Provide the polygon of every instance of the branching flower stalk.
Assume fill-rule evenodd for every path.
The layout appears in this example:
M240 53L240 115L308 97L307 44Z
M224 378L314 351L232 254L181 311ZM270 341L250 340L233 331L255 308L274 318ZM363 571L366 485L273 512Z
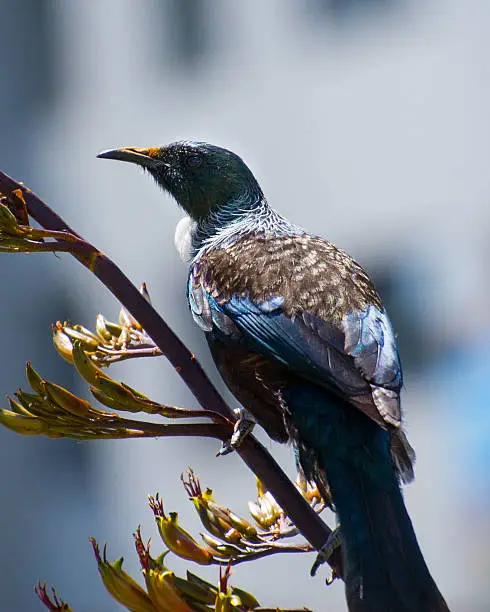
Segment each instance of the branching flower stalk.
M138 291L114 263L74 231L54 212L29 190L0 171L0 252L68 252L97 276L122 304L117 324L98 314L94 332L79 325L58 321L53 327L54 344L61 356L73 364L102 408L43 378L29 362L25 368L31 391L20 390L9 398L10 409L0 410L0 423L18 433L80 439L181 436L213 437L222 441L229 439L235 417L194 357L153 308L145 285ZM202 535L204 548L179 526L176 513L165 514L162 500L158 495L150 500L160 533L169 550L197 563L212 564L228 563L228 569L222 574L219 588L200 606L182 596L182 583L158 560L150 560L149 545L143 545L139 531L135 537L147 591L138 585L127 592L145 594L138 606L127 609L158 612L162 610L232 610L261 609L228 586L231 565L281 552L307 552L320 549L332 532L318 515L325 506L318 492L300 475L295 487L268 452L253 436L249 434L237 451L259 480L259 493L256 502L251 503L250 510L256 526L215 502L209 489L203 491L191 470L183 484L206 530ZM202 406L202 410L192 410L160 404L133 388L109 376L105 370L114 363L133 358L166 356ZM44 585L38 585L37 593L49 610L71 610L54 592L50 597ZM102 578L122 572L121 563L109 564L94 543ZM164 418L166 422L159 423L135 420L114 412L144 413ZM340 550L336 549L329 560L334 576L342 576ZM308 540L298 544L286 544L277 541L300 533ZM37 221L43 229L30 226L29 217ZM174 598L174 607L164 608ZM175 608L179 596L184 603ZM197 417L206 421L192 422Z
M264 521L268 522L268 517L264 515L254 516L255 525L214 501L211 489L202 490L198 479L192 470L187 470L187 477L183 482L205 530L200 534L204 544L200 545L195 538L179 525L177 512L165 513L163 501L158 494L149 497L149 505L154 514L160 535L168 550L155 558L150 554L150 540L145 544L139 527L133 535L145 583L146 590L124 571L122 558L109 563L105 545L102 554L96 540L91 539L101 578L108 592L120 603L131 610L163 612L170 611L234 611L241 612L247 610L266 611L252 594L229 584L232 566L245 561L253 561L261 557L284 552L308 552L313 549L306 543L282 545L276 541L286 536L282 531L285 515L275 502L278 511L275 525L264 528ZM217 587L188 570L186 578L176 576L165 563L169 552L189 561L202 565L219 564L219 583ZM258 483L257 501L264 497L263 487ZM45 597L45 588L37 587Z
M25 224L29 215L49 233L45 237L53 236L53 232L61 232L63 236L54 238L54 243L44 250L69 252L94 273L137 320L171 363L203 407L215 413L215 419L219 422L234 422L234 414L221 397L195 358L131 282L111 260L85 240L30 190L0 171L0 193L5 194L7 206L15 217L18 226ZM241 457L273 494L306 538L318 550L325 544L331 532L327 525L316 516L304 502L280 467L261 444L252 436L248 436L238 451ZM3 223L0 236L3 245L20 247L19 243L13 246L12 242L18 235L11 236L11 218L7 229ZM336 553L330 560L336 575L342 576L340 554ZM19 250L32 252L34 246L24 244Z

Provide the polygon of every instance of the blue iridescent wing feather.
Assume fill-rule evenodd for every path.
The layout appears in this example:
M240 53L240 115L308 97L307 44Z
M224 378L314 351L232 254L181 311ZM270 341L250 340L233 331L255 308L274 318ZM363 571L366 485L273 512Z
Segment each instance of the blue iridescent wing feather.
M373 305L368 305L363 311L351 311L342 318L341 326L323 320L307 312L290 318L283 312L283 296L271 296L268 300L254 301L247 296L234 294L227 300L218 300L205 289L202 282L196 282L191 273L188 287L189 301L193 317L203 330L217 334L231 342L239 340L248 344L251 349L273 357L287 367L345 397L372 417L376 417L371 409L375 408L384 421L398 426L400 420L399 393L402 383L402 375L395 337L385 310L381 311Z

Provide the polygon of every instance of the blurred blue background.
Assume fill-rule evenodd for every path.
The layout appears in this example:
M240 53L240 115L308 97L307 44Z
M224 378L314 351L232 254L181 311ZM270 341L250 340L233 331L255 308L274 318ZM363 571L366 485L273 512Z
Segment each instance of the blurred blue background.
M216 378L199 330L193 327L185 303L185 268L174 251L173 230L182 213L133 167L96 160L99 150L123 145L148 146L186 138L206 140L233 149L248 161L273 206L299 224L329 238L359 258L376 280L398 332L406 376L404 403L408 434L418 453L416 482L406 489L406 499L426 559L452 610L475 612L490 610L490 553L490 415L487 390L490 370L489 270L490 192L490 4L485 0L249 0L245 2L190 0L81 0L77 1L1 0L2 32L0 39L0 167L35 190L84 235L116 261L136 283L147 281L155 305ZM199 525L180 485L179 474L191 464L218 498L243 513L254 494L254 480L237 457L215 459L216 443L208 440L125 441L80 443L21 437L0 429L0 610L41 610L31 588L39 578L54 584L78 612L118 609L101 586L86 536L108 539L111 559L124 553L128 570L138 573L131 533L142 522L144 537L154 536L154 551L161 550L145 495L159 490L187 528L197 533ZM98 311L114 319L119 305L95 279L66 255L1 255L0 390L3 396L24 384L23 364L29 358L42 374L81 393L83 389L51 346L50 323L60 318L93 326ZM326 590L322 578L309 578L310 556L285 556L237 568L233 582L254 592L263 604L345 611L341 582ZM162 402L193 407L196 403L164 359L118 366L114 373ZM272 449L292 472L290 449ZM172 566L181 573L185 564L172 560ZM216 581L215 569L201 572Z

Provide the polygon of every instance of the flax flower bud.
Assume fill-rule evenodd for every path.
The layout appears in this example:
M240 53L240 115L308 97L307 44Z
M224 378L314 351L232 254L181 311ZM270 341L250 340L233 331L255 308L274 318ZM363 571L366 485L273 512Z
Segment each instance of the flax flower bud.
M212 563L213 559L212 554L207 550L200 546L192 536L178 524L178 513L172 512L167 516L164 511L163 506L163 502L158 495L154 498L149 496L149 503L150 507L154 513L160 535L168 548L177 555L183 558L188 559L200 564L205 565Z
M153 604L149 596L138 583L135 582L133 578L122 569L123 557L111 563L108 562L106 556L106 547L104 547L103 556L101 556L100 551L95 539L90 538L98 564L98 568L104 585L112 597L132 612L160 612Z

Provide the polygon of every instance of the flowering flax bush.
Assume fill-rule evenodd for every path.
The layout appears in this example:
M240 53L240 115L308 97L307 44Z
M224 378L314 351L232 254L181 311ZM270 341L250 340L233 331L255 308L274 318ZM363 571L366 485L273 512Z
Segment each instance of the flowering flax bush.
M9 406L0 409L0 423L15 433L82 440L177 436L211 436L225 443L233 433L233 415L209 381L192 354L185 348L151 306L149 295L145 285L138 291L111 261L83 239L31 192L0 172L0 252L69 252L106 284L123 304L117 322L108 321L101 313L97 316L93 330L66 321L53 324L53 342L58 353L73 366L88 385L93 400L89 402L52 381L46 380L29 361L26 366L27 387L8 397ZM216 500L211 489L202 487L196 474L189 468L182 477L182 483L204 529L199 535L192 535L180 525L177 512L167 510L159 492L148 499L163 546L155 555L137 527L133 536L141 570L140 583L123 570L123 559L108 560L107 547L90 538L101 578L109 594L128 610L135 612L159 612L277 610L262 607L253 595L232 584L233 567L243 562L258 563L262 557L283 553L304 553L319 549L332 533L318 515L329 505L300 472L294 485L289 482L275 462L252 436L248 436L238 450L257 477L257 499L249 504L250 518L244 518ZM107 370L120 360L167 357L201 403L201 411L161 404L110 375ZM189 569L185 577L175 575L166 565L167 555L174 554L195 565L216 565L217 584L211 584ZM36 592L43 604L51 611L71 611L72 607L59 599L56 592L39 583ZM132 412L161 417L161 423L131 419ZM330 560L334 577L342 575L337 549ZM36 219L45 229L30 226L30 216Z

